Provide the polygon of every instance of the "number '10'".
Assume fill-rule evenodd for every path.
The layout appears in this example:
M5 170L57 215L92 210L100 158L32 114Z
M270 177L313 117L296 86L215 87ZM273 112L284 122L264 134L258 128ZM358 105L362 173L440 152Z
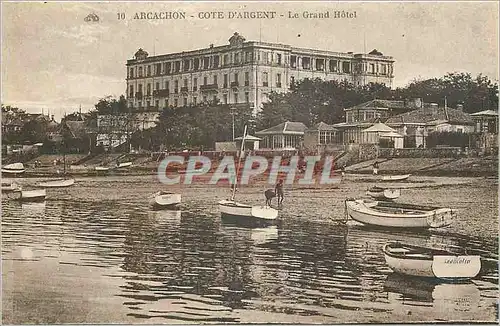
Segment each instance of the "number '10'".
M122 20L125 19L125 13L117 13L117 16L118 20Z

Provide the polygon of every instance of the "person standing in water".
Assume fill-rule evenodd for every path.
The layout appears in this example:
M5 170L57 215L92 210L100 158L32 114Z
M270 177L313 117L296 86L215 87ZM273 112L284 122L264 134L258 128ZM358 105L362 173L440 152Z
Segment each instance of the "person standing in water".
M281 206L282 203L284 198L283 187L283 181L281 178L276 185L275 188L275 193L277 198L278 204L278 206Z
M379 165L377 161L376 160L373 164L373 175L378 175L378 173Z

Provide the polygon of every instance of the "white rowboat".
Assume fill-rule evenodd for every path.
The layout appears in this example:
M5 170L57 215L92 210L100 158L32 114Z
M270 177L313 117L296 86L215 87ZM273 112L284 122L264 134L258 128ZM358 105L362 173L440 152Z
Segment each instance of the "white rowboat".
M382 177L382 181L402 181L407 179L412 175L410 174L406 174L404 175L392 175L384 176Z
M119 163L116 168L124 168L132 166L132 162L122 162L124 163Z
M378 187L376 186L369 189L368 189L366 194L372 197L373 198L381 200L392 200L398 198L400 195L400 189L393 189Z
M108 167L97 166L96 168L95 166L95 170L98 171L109 171L110 168Z
M395 272L407 275L421 277L433 277L450 280L464 280L472 278L478 275L481 269L481 260L479 255L458 255L444 250L429 248L394 242L390 242L383 246L384 257L389 268Z
M25 168L23 164L24 163L14 163L3 166L1 169L1 172L4 173L18 174L23 173L25 172Z
M231 200L223 200L218 203L221 214L226 217L238 219L243 222L251 222L252 218L256 222L267 222L267 223L275 221L278 216L278 210L271 207L263 206L252 206L244 204Z
M456 214L449 208L442 208L427 206L379 201L374 201L362 199L347 199L345 202L347 213L352 219L358 222L369 225L385 227L418 228L438 228L450 225Z
M149 205L153 207L154 208L171 208L181 203L181 194L172 193L161 191L152 195L149 201Z
M37 190L33 190L21 191L21 194L19 199L22 201L41 201L45 200L46 196L46 190L44 189L39 189Z
M37 184L36 185L37 187L50 188L55 188L68 187L74 184L76 180L72 179L67 179L59 178L61 179L56 179L44 181Z

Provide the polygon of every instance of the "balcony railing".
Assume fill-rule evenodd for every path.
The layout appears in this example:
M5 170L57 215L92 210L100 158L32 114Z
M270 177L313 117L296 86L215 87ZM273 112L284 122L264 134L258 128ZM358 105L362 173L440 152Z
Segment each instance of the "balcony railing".
M180 90L182 92L188 92L188 87L181 87Z
M201 85L200 88L201 91L213 91L218 89L218 84L207 84L205 85Z
M169 95L169 90L167 89L161 89L159 90L154 90L153 92L153 96L160 97L168 97Z
M239 86L239 82L238 81L234 81L230 83L231 87L238 87Z
M135 94L135 98L140 99L142 99L143 95L143 93L141 92L136 92Z
M197 91L198 87L197 86L193 86L193 92L196 91Z

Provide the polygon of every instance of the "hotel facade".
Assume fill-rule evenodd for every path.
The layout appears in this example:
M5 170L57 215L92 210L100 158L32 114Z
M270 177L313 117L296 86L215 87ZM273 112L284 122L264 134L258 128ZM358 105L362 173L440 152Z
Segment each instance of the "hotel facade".
M305 78L314 79L345 81L359 85L363 85L373 82L382 83L392 87L394 59L375 50L367 54L358 54L299 48L283 44L248 41L236 32L229 38L229 45L217 46L211 45L207 48L184 52L153 56L149 56L142 48L136 52L133 59L127 61L127 99L129 107L135 111L160 111L166 107L177 107L215 101L236 107L249 106L256 112L267 99L270 92L287 92L295 82Z

